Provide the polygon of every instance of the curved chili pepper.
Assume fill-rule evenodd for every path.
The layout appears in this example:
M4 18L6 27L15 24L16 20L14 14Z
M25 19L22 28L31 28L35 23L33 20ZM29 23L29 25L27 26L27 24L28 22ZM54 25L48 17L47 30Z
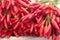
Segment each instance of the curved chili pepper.
M4 20L4 25L7 30L8 28L8 26L6 20Z
M16 31L13 31L13 32L16 37L20 37L19 36Z
M58 31L59 30L59 26L58 25L54 19L52 19L51 22L54 28Z

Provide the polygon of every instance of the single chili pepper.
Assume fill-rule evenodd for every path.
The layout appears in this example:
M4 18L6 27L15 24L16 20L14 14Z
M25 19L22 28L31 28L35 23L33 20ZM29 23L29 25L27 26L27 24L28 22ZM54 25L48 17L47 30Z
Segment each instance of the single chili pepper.
M13 32L16 37L20 37L19 36L16 31L13 31Z
M7 14L7 21L9 24L10 20L10 14Z
M20 23L22 29L23 27L24 29L24 24L22 23Z
M30 34L31 33L33 32L34 24L31 24Z
M51 31L53 29L51 28L48 33L47 36L48 40L49 39L51 35Z
M51 24L49 24L47 29L48 31L47 31L47 36L49 40L50 37L51 36L52 28L51 28ZM49 29L49 30L48 29Z
M4 25L7 30L8 28L8 24L7 26L6 18L4 21Z
M55 19L56 17L57 16L53 15L52 19Z
M58 31L59 31L59 27L55 20L53 19L52 18L51 22L54 28Z
M20 22L16 22L18 23L14 26L14 29L17 29L19 25Z
M34 26L34 32L37 36L38 32L38 31L35 25Z
M60 20L59 21L59 17L56 17L55 19L58 24L59 24Z
M24 15L24 13L21 13L22 18Z
M1 20L0 21L2 22L4 20L5 16L2 16Z
M60 10L57 10L58 14L57 12L58 16L60 16Z
M47 22L46 20L46 24L44 28L44 36L46 39L47 35L46 33L45 33L47 29Z
M43 31L44 33L43 29L44 30L43 24L40 28L39 33L41 38L43 35Z
M28 29L24 30L24 33L30 32L28 31L31 29Z
M29 12L25 9L22 7L20 8L22 9L24 13L29 14Z
M53 16L53 11L51 9L50 14L51 19Z

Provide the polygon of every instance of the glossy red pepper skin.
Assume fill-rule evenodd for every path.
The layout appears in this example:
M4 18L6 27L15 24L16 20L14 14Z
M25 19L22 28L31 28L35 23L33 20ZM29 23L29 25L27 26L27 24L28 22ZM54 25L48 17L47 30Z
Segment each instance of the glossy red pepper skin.
M13 35L17 37L19 37L19 36L33 36L34 38L35 36L38 37L39 35L40 37L44 37L49 39L52 36L52 40L59 40L59 37L57 36L60 35L60 10L56 9L57 8L51 7L51 6L47 6L43 4L41 4L37 2L30 4L31 0L0 0L0 36L2 38L2 37L6 37L7 36L8 39L10 36L13 36ZM50 18L49 20L47 20L47 18ZM49 17L46 16L49 15ZM47 22L47 25L45 24ZM47 21L49 21L49 23ZM54 29L54 31L53 30ZM53 33L53 32L55 32ZM57 34L59 34L57 35ZM47 17L47 18L46 17ZM50 21L49 21L50 20Z
M9 24L10 20L10 14L7 14L7 21Z
M46 23L44 27L44 36L46 39L47 35L46 32L48 27L47 22L46 20L45 24Z
M59 24L60 20L59 17L56 17L55 19L58 24Z
M50 23L47 27L47 30L46 28L45 34L47 34L51 29L51 25Z
M20 6L27 7L28 8L32 8L28 6L30 5L28 5L24 2L20 0L16 0L16 3Z
M7 30L8 28L7 21L5 19L4 21L4 25Z
M44 25L45 21L46 20L42 21L43 22L39 25L40 27L39 31L40 37L42 37L44 33Z
M19 36L16 31L13 31L13 32L16 37L20 37Z
M18 23L14 26L14 30L18 28L20 22L16 22Z
M31 24L30 34L31 33L33 32L34 24Z
M39 32L40 36L41 37L42 37L44 32L44 29L43 24L40 28Z
M59 27L55 20L53 19L52 18L51 22L54 28L58 31L59 31Z
M27 14L29 14L29 13L25 8L21 7L22 11Z
M52 30L51 24L49 24L46 32L47 34L48 40L50 38Z

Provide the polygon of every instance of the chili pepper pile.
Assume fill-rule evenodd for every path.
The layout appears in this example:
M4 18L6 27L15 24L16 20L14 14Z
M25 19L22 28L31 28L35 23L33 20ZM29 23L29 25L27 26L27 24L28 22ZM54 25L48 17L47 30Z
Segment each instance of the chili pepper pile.
M9 38L11 36L17 36L15 37L24 36L34 36L41 37L50 38L52 35L52 40L59 40L60 28L60 10L57 9L53 7L49 6L47 6L43 4L38 3L38 2L30 4L31 1L29 0L0 0L0 38L6 37Z

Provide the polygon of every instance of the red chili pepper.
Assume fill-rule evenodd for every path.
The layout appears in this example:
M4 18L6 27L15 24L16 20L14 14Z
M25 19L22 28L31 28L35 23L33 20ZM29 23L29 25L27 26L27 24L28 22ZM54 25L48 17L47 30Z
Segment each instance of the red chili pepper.
M5 0L4 5L6 9L9 9L10 5L11 5L10 0Z
M1 20L0 21L2 22L4 20L5 16L2 16Z
M17 29L18 27L20 22L17 22L15 26L14 25L14 29Z
M47 22L44 28L44 36L46 39L47 35L45 32L47 31Z
M38 20L37 19L37 23L38 23L42 20L43 16L40 16Z
M28 0L22 0L28 4L31 2Z
M52 19L51 22L54 28L58 31L59 30L59 26L58 25L54 19Z
M5 37L7 35L5 33L1 35L1 38Z
M20 0L16 0L16 2L19 6L28 7L26 8L31 8L29 5L24 2Z
M1 5L3 9L5 6L4 5L4 1L5 0L1 1Z
M58 16L60 16L60 10L57 10L58 14L57 12Z
M24 16L20 19L22 19L22 22L29 20L29 15L25 15L27 16Z
M53 34L52 39L53 40L59 40L59 37L57 35Z
M24 30L24 33L30 32L28 31L31 29L28 29Z
M51 29L51 25L50 23L47 27L47 30L46 28L45 34L47 34Z
M14 0L10 0L11 4L14 5Z
M52 30L51 25L52 24L49 24L46 32L47 32L47 37L50 38Z
M7 36L8 39L12 34L12 31L9 31L8 35Z
M13 14L16 15L18 11L18 8L16 6L12 6Z
M31 33L33 32L34 24L31 24L30 34Z
M3 30L1 36L1 38L5 37L7 34L7 30Z
M13 31L13 32L16 37L20 37L19 36L16 31Z
M0 16L2 16L2 8L0 6Z
M9 24L10 20L10 14L7 14L7 21Z
M51 19L53 16L53 11L51 9L50 14Z
M55 19L57 17L54 15L53 14L52 19Z
M52 40L56 40L56 35L54 33L52 36Z
M8 24L7 26L6 18L4 21L4 25L7 30L8 28Z
M44 32L44 26L45 20L43 20L43 22L38 26L40 26L39 33L41 37L43 36Z
M18 22L18 18L12 18L11 21L13 25L15 23Z
M40 22L39 25L40 26L45 23L46 20L42 20L41 24Z
M58 24L59 24L60 20L59 17L56 17L55 19Z
M22 11L27 14L29 14L29 12L25 9L22 7L21 6Z
M44 32L44 29L43 24L40 28L39 32L40 36L41 37L42 37Z
M24 24L22 23L20 23L22 29L23 27L24 29Z

